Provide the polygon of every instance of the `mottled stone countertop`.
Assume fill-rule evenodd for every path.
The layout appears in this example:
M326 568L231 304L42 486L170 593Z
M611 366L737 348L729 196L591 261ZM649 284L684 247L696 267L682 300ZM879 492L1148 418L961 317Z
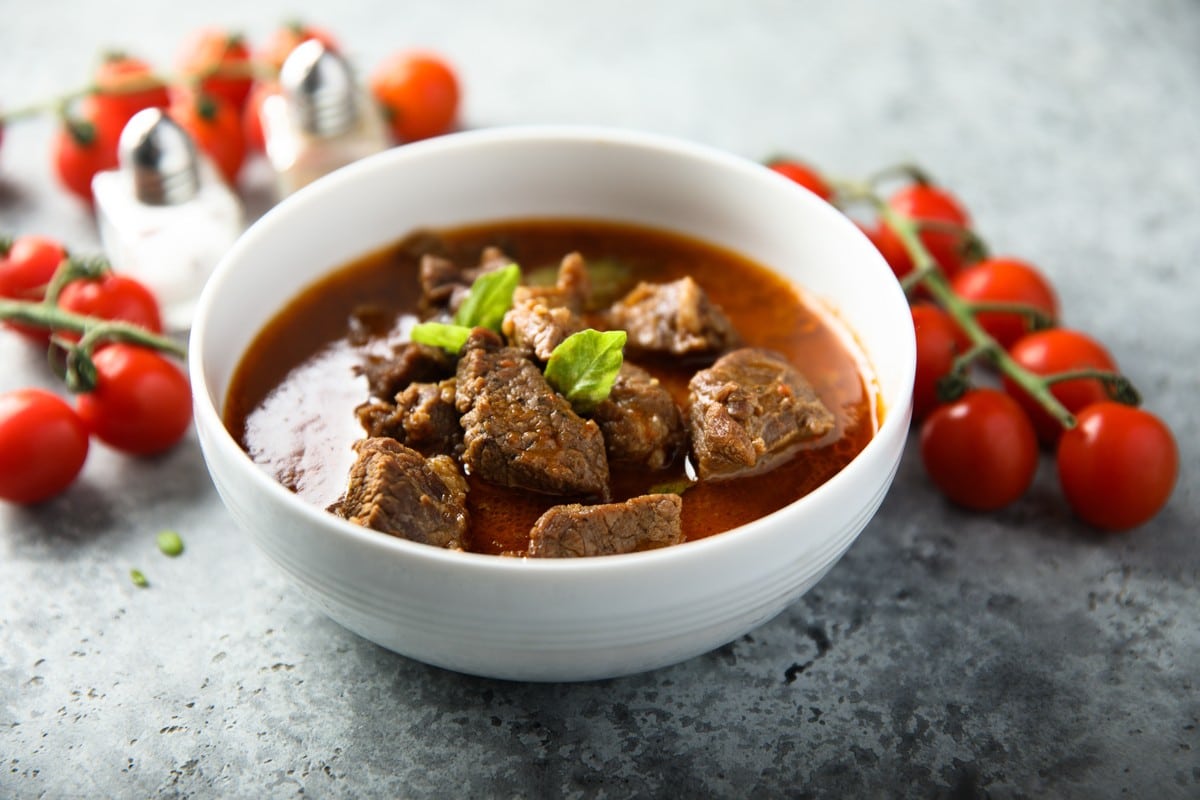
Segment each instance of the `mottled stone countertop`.
M0 797L781 797L1200 797L1200 515L1197 398L1200 394L1200 5L1186 0L1127 3L917 0L826 3L772 1L546 3L530 0L424 3L211 0L198 6L134 0L0 3L0 106L18 106L81 85L101 48L121 46L167 66L184 33L207 22L236 26L255 39L294 15L328 25L364 71L393 49L427 45L454 60L465 83L464 127L540 122L599 123L676 135L756 159L787 150L839 175L860 176L897 161L916 160L961 196L994 249L1039 263L1058 286L1067 324L1097 334L1179 437L1183 474L1170 505L1151 523L1123 537L1097 537L1066 512L1048 459L1028 496L1003 512L978 516L950 508L928 485L912 442L890 495L853 547L818 586L773 621L717 651L650 674L580 685L520 685L452 674L387 652L337 627L301 596L234 526L211 485L194 434L164 458L138 462L95 447L80 481L64 496L37 509L0 508ZM0 230L56 236L81 253L99 248L91 213L54 185L49 160L50 121L11 126L0 151ZM52 384L39 353L0 335L0 389ZM248 171L241 190L254 214L263 211L266 184L261 163ZM158 554L153 537L164 526L180 531L188 549L176 560ZM139 590L127 576L139 566L152 584Z

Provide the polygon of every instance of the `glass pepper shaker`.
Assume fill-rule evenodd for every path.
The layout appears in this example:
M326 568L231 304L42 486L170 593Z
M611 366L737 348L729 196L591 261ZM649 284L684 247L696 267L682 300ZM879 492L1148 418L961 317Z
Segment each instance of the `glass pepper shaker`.
M92 185L99 228L104 249L114 269L145 284L159 299L165 327L176 332L190 328L196 301L213 268L243 230L243 211L240 201L190 139L187 133L160 109L154 108L138 112L124 127L118 145L118 169L96 174Z
M354 81L349 65L341 56L314 39L295 47L280 70L280 91L266 98L260 112L267 157L276 173L281 196L289 194L333 170L386 148L389 144L381 117L371 100L364 96Z

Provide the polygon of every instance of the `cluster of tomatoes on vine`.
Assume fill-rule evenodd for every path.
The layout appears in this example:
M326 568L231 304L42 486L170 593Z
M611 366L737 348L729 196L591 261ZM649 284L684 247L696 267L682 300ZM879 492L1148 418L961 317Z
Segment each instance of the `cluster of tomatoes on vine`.
M0 113L0 125L53 109L62 120L51 147L53 167L64 188L90 202L92 177L98 172L116 168L118 140L127 121L142 108L162 107L191 137L232 187L248 157L263 151L264 145L259 109L266 97L278 91L277 75L286 57L300 44L314 38L333 51L341 50L336 37L325 28L297 22L278 27L258 48L252 48L242 35L222 28L201 28L184 42L176 58L176 73L168 78L132 53L105 53L86 88L47 104ZM397 144L446 133L456 125L460 96L460 85L452 67L434 52L404 49L385 58L370 72L368 86Z
M82 471L93 438L129 455L150 456L167 451L185 435L191 423L191 390L185 374L173 358L184 358L183 347L165 336L157 297L141 283L102 262L74 259L59 242L35 234L0 239L0 319L6 329L50 353L50 361L75 396L73 404L55 392L27 387L0 394L0 499L21 504L39 503L64 491ZM224 29L204 28L191 35L178 52L175 75L167 78L142 59L127 53L104 54L87 87L52 101L0 113L0 142L5 124L52 111L61 119L50 148L54 169L64 188L90 203L93 175L118 166L118 141L126 123L140 110L160 106L186 131L230 186L235 186L247 157L264 149L259 109L265 98L278 90L277 75L288 55L303 42L315 39L336 53L341 45L327 29L293 22L278 28L255 50L242 36ZM456 126L461 91L454 71L441 57L428 51L406 50L385 57L369 75L368 87L397 145L446 133Z
M169 356L183 357L182 347L164 335L158 299L135 279L112 272L105 262L72 258L60 243L44 237L30 235L0 240L0 316L7 331L28 341L30 346L49 352L51 364L76 395L73 404L54 392L39 388L22 388L0 393L0 499L23 504L40 502L65 491L83 468L93 437L124 453L145 457L167 451L183 437L191 423L191 390L184 372Z
M1041 447L1053 452L1062 493L1077 516L1097 528L1116 531L1134 528L1155 516L1168 501L1178 476L1179 454L1172 432L1157 416L1139 407L1140 398L1103 344L1088 333L1062 326L1058 294L1042 270L1022 259L989 255L982 240L973 232L968 212L955 196L916 169L901 170L907 181L884 200L873 182L846 185L832 183L803 162L780 158L768 166L842 208L865 204L876 213L868 223L858 223L883 256L909 295L917 348L913 420L920 428L920 453L929 478L947 498L966 509L996 511L1020 498L1034 481Z

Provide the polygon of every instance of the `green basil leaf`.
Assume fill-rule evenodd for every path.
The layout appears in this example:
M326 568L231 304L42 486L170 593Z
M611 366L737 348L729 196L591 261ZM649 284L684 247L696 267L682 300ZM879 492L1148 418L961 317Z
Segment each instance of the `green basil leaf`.
M653 485L647 490L647 494L671 494L682 495L688 490L697 484L697 481L686 479L688 478L681 478L676 480Z
M520 268L514 263L500 269L485 273L475 280L469 292L457 310L454 319L455 324L469 328L478 326L485 327L498 332L505 314L511 305L514 292L521 279Z
M587 413L608 397L623 360L623 349L628 334L621 330L601 332L591 328L569 336L554 349L547 363L544 374L549 384L567 399L578 413Z
M412 342L440 347L454 355L458 354L467 340L471 332L471 328L466 326L434 322L427 322L414 325L410 337Z

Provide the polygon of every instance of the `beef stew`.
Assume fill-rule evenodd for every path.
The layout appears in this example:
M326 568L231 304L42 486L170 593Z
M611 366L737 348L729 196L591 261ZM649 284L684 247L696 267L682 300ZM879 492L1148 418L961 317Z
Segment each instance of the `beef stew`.
M348 265L299 296L262 332L239 364L225 405L226 426L252 458L292 491L359 523L432 544L483 553L544 556L620 552L703 538L771 513L816 488L848 463L868 443L876 427L867 385L837 332L783 279L734 253L670 233L620 224L558 220L509 222L415 235ZM624 363L609 398L582 415L545 383L540 371L556 343L582 326L609 329L620 322L632 329ZM525 275L500 334L477 329L454 357L407 341L414 323L454 312L477 277L513 262ZM375 482L404 463L417 471L398 493L436 500L425 516L440 520L435 530L406 535L400 522L372 525L368 519L395 519L368 504L396 505ZM719 438L697 424L705 416L741 426L742 451L758 453L740 468L709 459ZM744 418L714 412L729 398L760 411ZM460 464L465 495L445 472L444 457ZM735 391L746 380L760 380L757 390ZM672 311L653 317L654 307L670 303ZM678 491L678 502L657 496Z

